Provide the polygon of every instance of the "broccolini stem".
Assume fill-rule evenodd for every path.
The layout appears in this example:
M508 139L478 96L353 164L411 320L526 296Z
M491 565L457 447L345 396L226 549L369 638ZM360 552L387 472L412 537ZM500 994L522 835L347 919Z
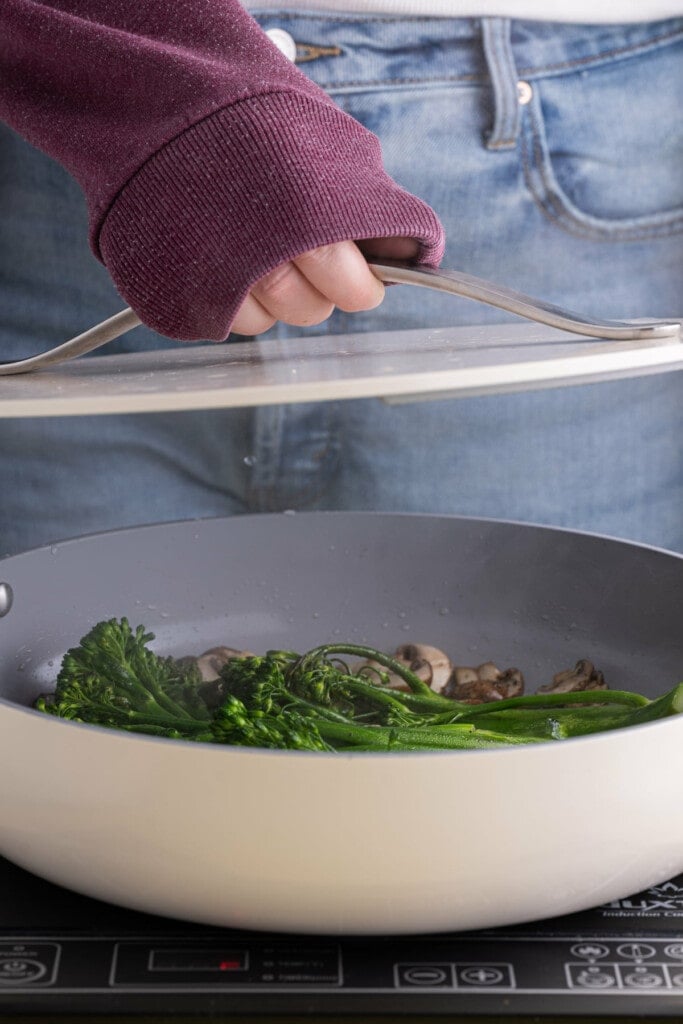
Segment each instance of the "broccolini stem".
M366 698L370 702L402 713L415 714L424 713L426 705L429 714L433 716L435 712L432 701L427 702L424 698L420 698L413 703L408 698L414 696L394 689L371 682L357 675L345 674L343 678L346 687L360 697Z
M538 694L516 697L474 705L458 705L463 711L462 719L459 716L457 720L467 720L493 712L526 708L553 711L571 704L605 705L624 705L630 707L640 707L648 705L650 701L642 695L626 691L606 690L587 690L566 693Z
M172 727L154 725L150 723L134 724L116 725L119 729L135 733L174 739L180 739L192 742L204 742L211 743L215 741L212 733L206 730L206 723L203 723L203 731L192 729L187 731L184 725L182 731Z
M629 715L629 724L643 723L677 714L683 713L683 683L679 683L661 697L648 701L646 705L632 711Z
M306 652L295 665L300 666L303 661L327 658L329 654L348 654L377 662L397 675L407 683L413 693L422 695L431 699L435 698L439 702L446 702L451 706L455 703L447 698L442 698L437 694L422 680L405 665L388 655L374 648L364 645L339 643L322 645Z
M512 744L524 744L544 741L535 736L511 737L488 730L481 730L474 727L456 725L437 728L429 727L405 727L346 725L325 721L316 723L322 737L333 744L337 750L356 749L361 746L365 750L388 750L399 751L435 749L473 749L508 746Z

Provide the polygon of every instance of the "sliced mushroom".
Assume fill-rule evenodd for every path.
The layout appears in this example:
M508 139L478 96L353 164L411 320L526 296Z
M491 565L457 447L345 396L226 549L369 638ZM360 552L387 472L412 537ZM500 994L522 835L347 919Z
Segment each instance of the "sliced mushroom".
M502 672L493 662L486 662L477 667L456 666L448 681L441 691L443 695L462 702L475 704L504 699L521 695L524 691L524 679L522 673L516 668L508 668Z
M251 652L231 648L224 646L219 646L207 650L193 660L197 667L204 682L212 682L220 677L220 671L228 661L238 657L251 656Z
M551 683L539 687L537 693L565 693L589 690L601 690L608 689L602 672L594 667L593 663L586 659L580 659L572 669L565 670L554 675Z
M429 645L419 644L405 644L398 647L392 655L394 659L407 667L424 682L436 691L440 691L446 684L453 670L452 663L446 654L438 648ZM356 667L356 671L381 672L388 674L388 686L393 689L409 691L410 687L399 675L390 672L376 661L369 660Z

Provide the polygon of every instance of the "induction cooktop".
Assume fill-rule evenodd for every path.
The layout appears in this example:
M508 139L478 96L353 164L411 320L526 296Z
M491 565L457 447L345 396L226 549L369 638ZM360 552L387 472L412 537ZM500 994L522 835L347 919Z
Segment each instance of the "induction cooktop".
M69 892L0 859L0 1018L112 1020L138 1016L150 1021L325 1019L491 1019L616 1018L620 1020L683 1019L683 876L622 900L562 918L487 931L404 937L329 937L230 931L136 913Z

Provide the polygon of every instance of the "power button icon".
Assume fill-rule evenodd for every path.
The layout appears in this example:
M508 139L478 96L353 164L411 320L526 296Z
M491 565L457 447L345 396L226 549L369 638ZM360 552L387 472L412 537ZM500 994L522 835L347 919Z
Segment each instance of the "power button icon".
M44 977L47 971L46 965L36 960L18 957L13 959L3 959L0 963L0 985L16 985L20 983L29 983L37 981Z
M61 948L60 944L48 942L34 942L30 937L0 942L0 990L6 990L12 987L19 988L29 986L47 986L53 984L56 978Z

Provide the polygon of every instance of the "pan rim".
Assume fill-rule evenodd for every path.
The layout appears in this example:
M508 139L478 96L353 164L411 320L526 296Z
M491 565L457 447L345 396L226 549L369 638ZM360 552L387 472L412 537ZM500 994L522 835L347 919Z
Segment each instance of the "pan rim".
M623 741L624 736L658 729L683 730L683 715L676 715L623 728L560 740L546 740L538 743L503 746L489 749L449 750L444 749L407 751L323 751L279 749L222 744L162 737L60 718L0 697L0 717L5 709L20 715L27 715L36 721L41 720L49 727L55 726L68 727L87 733L105 735L113 742L142 742L160 745L159 749L189 749L197 753L213 751L209 756L225 756L225 751L233 755L281 759L310 758L315 762L368 759L381 762L407 758L413 760L502 755L508 758L515 755L531 757L534 750L544 754L550 749L570 751L589 744Z
M629 549L637 549L657 553L683 562L683 553L660 546L594 531L565 527L549 523L451 513L411 512L355 509L351 510L314 510L298 511L291 508L276 512L240 513L227 516L211 516L154 522L91 532L61 539L16 553L0 556L0 569L10 561L49 552L56 553L59 549L85 541L94 541L98 539L162 529L171 529L190 524L199 528L204 524L273 520L280 520L284 518L364 518L409 519L454 521L486 525L499 525L587 538L616 544Z

